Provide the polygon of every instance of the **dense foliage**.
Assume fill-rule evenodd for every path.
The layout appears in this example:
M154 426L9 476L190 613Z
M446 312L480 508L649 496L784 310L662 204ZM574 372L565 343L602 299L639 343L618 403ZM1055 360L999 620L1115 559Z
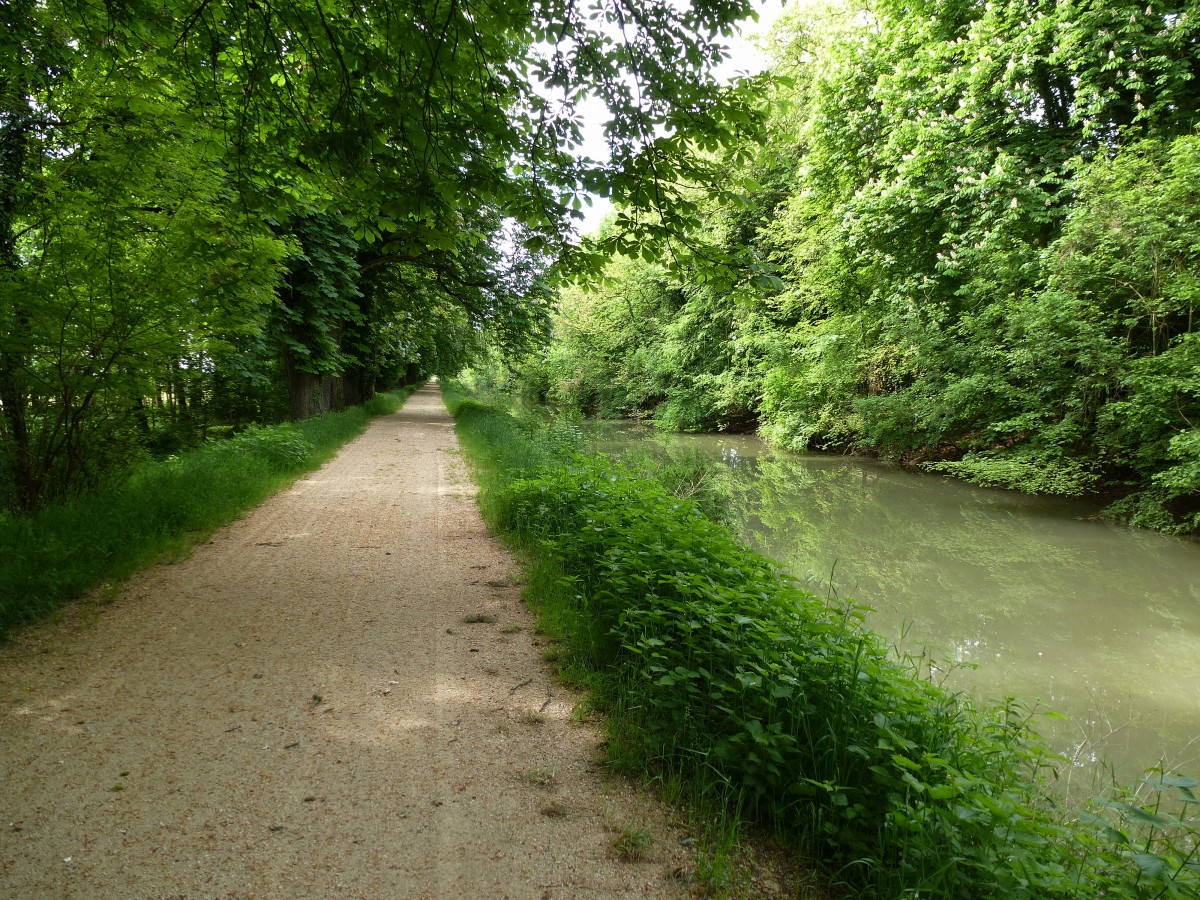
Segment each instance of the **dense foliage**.
M701 514L695 504L603 458L576 456L560 432L541 433L477 402L449 396L470 456L482 468L483 504L491 522L533 556L530 592L547 628L567 645L559 663L612 712L613 752L638 771L652 770L734 801L743 814L767 823L830 865L832 879L861 897L1032 898L1194 896L1197 887L1196 834L1188 819L1197 782L1165 772L1148 777L1137 797L1118 791L1080 811L1062 807L1047 788L1055 761L1039 750L1025 710L1016 701L997 708L974 707L965 699L921 679L892 657L854 612L811 595Z
M552 256L577 271L592 258L571 246L570 222L591 193L615 197L628 209L618 238L634 245L680 228L696 206L679 184L709 181L714 152L740 142L760 119L750 98L705 76L748 0L679 5L661 0L499 2L192 0L92 4L62 0L5 0L0 21L0 505L27 511L98 484L143 450L161 454L211 436L211 427L310 415L368 398L377 387L457 369L485 339L512 351L545 332L545 271ZM595 162L579 155L583 105L604 121L612 158Z
M1165 531L1200 529L1200 342L1196 335L1200 271L1200 9L1185 0L1011 0L993 3L852 1L800 9L775 33L775 72L789 81L776 87L768 143L749 163L727 160L730 183L748 185L737 203L710 198L697 240L747 249L762 263L731 285L658 259L613 260L603 289L565 291L553 350L524 373L548 396L603 415L651 415L664 427L691 430L751 426L788 448L873 449L989 484L1068 495L1100 491L1117 500L1113 514Z

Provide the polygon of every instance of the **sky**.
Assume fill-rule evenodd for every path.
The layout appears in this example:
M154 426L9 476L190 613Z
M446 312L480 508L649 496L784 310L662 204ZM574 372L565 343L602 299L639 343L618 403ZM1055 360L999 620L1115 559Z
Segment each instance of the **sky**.
M782 12L784 0L758 0L759 22L746 21L739 35L730 42L730 57L714 71L718 78L728 80L739 74L755 74L763 70L768 62L766 56L757 50L754 44L755 37L769 31ZM595 159L607 159L607 150L602 131L603 107L597 102L596 108L589 110L586 105L582 110L585 124L584 144L581 149L582 154ZM592 197L592 207L584 207L584 219L576 224L577 234L585 234L595 229L613 207L607 199Z

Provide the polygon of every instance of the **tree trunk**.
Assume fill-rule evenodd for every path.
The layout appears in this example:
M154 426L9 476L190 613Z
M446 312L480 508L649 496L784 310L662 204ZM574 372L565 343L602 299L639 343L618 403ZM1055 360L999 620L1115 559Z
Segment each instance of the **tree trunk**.
M305 419L327 411L326 387L321 377L302 370L298 367L297 361L291 350L285 346L283 353L285 374L289 400L289 412L292 420Z
M40 482L34 470L27 416L27 398L17 375L18 367L11 354L0 353L0 440L11 457L14 506L29 513L37 507L40 493Z
M404 377L400 386L407 386L418 383L427 377L427 373L422 372L417 364L411 363L407 365Z
M21 374L26 367L21 348L30 346L26 340L30 327L27 311L17 307L10 310L10 334L0 334L0 443L11 457L14 500L18 508L31 512L36 507L40 488L35 474L30 440L28 414L28 396ZM19 79L13 79L0 86L0 161L0 272L14 283L21 266L17 252L14 220L17 213L18 188L24 182L30 134L35 123L24 85Z
M345 391L345 378L342 374L325 378L323 384L325 399L325 407L328 412L346 408Z
M359 369L353 369L344 376L343 400L346 406L358 405L374 397L377 393L375 377L370 374Z

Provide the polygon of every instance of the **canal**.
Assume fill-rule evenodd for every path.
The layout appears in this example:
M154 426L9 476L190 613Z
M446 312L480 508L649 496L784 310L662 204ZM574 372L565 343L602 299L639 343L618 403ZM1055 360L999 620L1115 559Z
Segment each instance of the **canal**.
M982 488L940 476L912 472L872 459L779 451L754 437L734 435L663 435L640 425L590 422L585 431L595 448L618 456L633 449L660 459L699 453L722 464L714 489L727 499L731 524L747 542L807 583L812 591L868 604L867 624L905 652L934 659L934 677L990 700L1014 695L1065 716L1040 720L1038 727L1051 746L1077 763L1065 772L1094 773L1098 763L1111 763L1125 783L1158 764L1195 774L1200 768L1200 544L1099 521L1095 505Z

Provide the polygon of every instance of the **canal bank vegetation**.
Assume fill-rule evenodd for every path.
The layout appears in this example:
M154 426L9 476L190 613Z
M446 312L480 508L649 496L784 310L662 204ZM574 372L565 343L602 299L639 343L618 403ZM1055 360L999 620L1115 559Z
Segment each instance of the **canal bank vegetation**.
M603 457L580 455L569 425L530 425L449 387L446 397L479 478L484 515L530 560L529 595L547 630L564 644L557 661L565 677L591 690L590 702L609 712L610 758L616 768L656 778L683 797L726 808L730 817L769 826L792 848L822 862L830 883L858 897L1003 898L1187 897L1200 890L1194 779L1153 771L1135 789L1115 787L1081 809L1069 808L1051 789L1058 760L1040 748L1029 711L1018 702L984 707L931 683L889 655L882 641L863 627L857 609L815 597L705 517L694 502Z
M32 516L0 513L0 640L12 629L43 616L105 582L113 583L164 557L186 554L194 543L332 457L342 445L363 432L372 417L396 411L415 387L378 395L364 404L296 422L269 426L251 426L232 437L157 460L146 459L86 495L64 502L48 505Z
M755 429L782 447L878 453L984 484L1063 496L1100 495L1114 519L1169 532L1195 534L1200 527L1200 108L1200 20L1193 5L1174 1L941 3L851 0L798 7L774 33L772 112L763 146L725 161L728 178L745 191L735 203L701 199L705 224L669 252L612 258L604 285L566 287L548 353L521 369L526 386L551 400L606 417L648 417L663 428L688 431ZM689 255L702 246L749 254L749 264L722 279L692 269ZM623 227L619 217L600 230L601 239Z

